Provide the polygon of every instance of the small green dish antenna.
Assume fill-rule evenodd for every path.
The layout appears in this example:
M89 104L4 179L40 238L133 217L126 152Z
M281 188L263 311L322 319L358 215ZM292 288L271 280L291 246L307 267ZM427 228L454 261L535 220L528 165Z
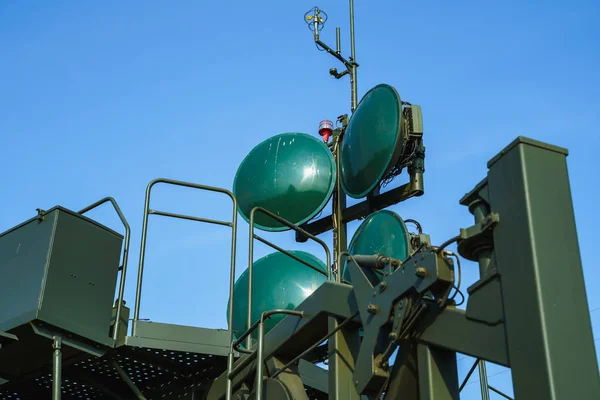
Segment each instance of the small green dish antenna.
M380 84L369 90L361 100L350 120L343 138L341 148L341 181L343 189L350 197L358 199L364 197L373 191L393 168L396 164L404 148L405 142L403 128L403 121L402 102L398 93L393 87L386 84Z
M352 255L374 255L378 254L403 261L409 256L411 250L410 235L402 218L397 214L388 210L381 210L368 216L359 227L355 233L351 241L347 252ZM342 279L351 283L350 274L345 262L343 267Z
M296 225L300 225L308 221L320 212L330 199L335 185L336 175L334 158L326 145L311 135L303 133L282 133L266 140L255 147L240 164L234 180L233 191L238 201L238 211L248 223L251 210L258 205ZM284 231L290 229L264 214L255 214L255 227L267 231Z
M277 309L286 309L293 310L327 280L326 274L327 268L323 262L311 254L306 252L292 250L291 253L319 269L323 269L324 275L281 252L274 252L253 262L252 308L251 315L253 323L259 319L262 312ZM233 327L234 335L239 338L247 329L248 301L248 269L245 270L237 280L234 287L234 304ZM265 334L277 324L286 315L274 315L265 321ZM257 333L256 329L251 336L256 338Z

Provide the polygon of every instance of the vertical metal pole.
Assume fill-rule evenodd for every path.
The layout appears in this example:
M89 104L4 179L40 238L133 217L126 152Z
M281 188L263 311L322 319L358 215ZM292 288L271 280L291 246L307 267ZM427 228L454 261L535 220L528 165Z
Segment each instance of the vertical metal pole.
M358 103L357 98L357 70L356 65L355 44L354 21L354 0L349 0L350 14L350 30L351 52L351 56L350 60L352 64L350 73L351 81L351 94L352 98L351 107L353 113Z
M490 240L490 244L483 245L474 253L478 259L480 276L482 280L489 272L493 245ZM479 198L469 204L469 211L473 214L476 224L484 223L490 213L489 206L486 202ZM478 365L480 386L481 390L481 400L490 400L486 368L484 360L479 360Z
M253 254L254 232L254 216L255 214L253 209L250 215L249 228L249 238L248 273L248 292L247 325L246 330L252 326L252 295L253 273ZM246 347L248 350L251 348L252 342L251 333L247 338L246 343Z
M458 370L456 360L456 353L454 352L419 344L417 345L418 363L419 400L459 400L459 387Z
M152 182L147 187L145 201L141 242L140 251L138 271L138 278L136 290L136 298L135 300L132 333L132 337L136 335L137 323L139 319L141 299L141 294L143 274L145 253L148 221L149 211L150 192L154 182Z
M255 384L256 388L255 390L256 394L255 399L262 399L263 381L263 362L264 354L263 356L264 348L264 323L261 315L261 320L258 326L258 337L256 367L256 382Z
M491 240L490 243L486 245L481 245L479 249L475 252L475 256L478 258L480 277L483 279L490 272L489 270L493 246ZM489 205L481 199L475 199L469 206L470 212L474 215L475 223L479 224L483 223L490 213Z
M480 384L481 390L481 396L482 400L490 400L489 388L488 384L486 367L485 362L484 360L480 360L478 364Z
M130 238L130 232L127 228L125 239L125 246L124 250L123 263L121 273L119 289L117 301L117 306L115 320L115 324L113 334L113 338L116 342L119 336L121 324L121 318L122 310L124 302L123 300L126 277L128 258L128 250Z
M228 355L227 364L227 375L226 396L226 400L231 400L232 396L232 379L228 376L230 375L232 370L233 370L233 342L234 342L233 338L230 338L230 351ZM233 328L231 326L231 332L233 332Z
M53 400L61 400L61 393L62 379L61 375L62 369L62 340L61 336L53 336L53 347L54 351L53 356Z
M332 336L328 341L329 361L329 398L335 400L343 400L360 399L353 384L354 362L353 347L358 345L359 341L358 333L354 334L342 329ZM336 163L336 186L333 199L334 237L334 268L336 272L335 281L340 283L342 272L342 265L338 265L339 254L347 250L347 227L343 220L343 211L346 207L346 196L341 186L341 173L340 150L342 137L339 136L334 147L334 156ZM351 66L350 70L351 88L351 110L353 113L357 105L357 82L355 56L354 13L354 1L349 0L350 20ZM329 330L335 329L339 323L335 318L329 317Z
M343 219L343 211L346 207L346 196L341 185L341 176L340 172L341 165L340 156L341 136L336 139L337 143L334 146L334 157L336 164L336 170L338 171L336 175L336 184L333 199L333 208L332 212L334 231L333 229L334 255L333 259L335 276L335 282L341 282L342 269L342 265L338 265L339 257L340 254L347 251L347 226Z
M328 343L328 348L329 370L328 374L329 382L329 400L359 400L360 396L358 394L353 381L353 377L355 365L355 359L354 355L358 353L358 349L360 345L360 339L358 330L353 330L342 328L329 338ZM338 328L339 322L333 317L329 317L329 322L328 327L329 331Z
M227 365L228 365L227 376L226 396L226 400L231 400L232 394L232 380L228 377L233 367L233 344L234 340L233 323L234 290L236 266L235 267L236 255L237 229L237 201L233 194L231 196L233 203L232 230L231 258L230 263L230 276L229 299L228 319L229 329L229 336L230 350L228 354Z

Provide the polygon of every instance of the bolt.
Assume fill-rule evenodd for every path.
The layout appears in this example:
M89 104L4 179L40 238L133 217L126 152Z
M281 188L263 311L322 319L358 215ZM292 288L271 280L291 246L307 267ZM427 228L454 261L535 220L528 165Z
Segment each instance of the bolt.
M396 340L397 338L397 333L395 332L391 332L388 337L389 337L390 340Z
M385 290L387 287L387 283L384 281L383 281L379 284L380 288L380 292L386 291Z
M427 274L427 270L425 268L421 267L415 269L415 275L421 278L424 278Z
M368 304L367 308L367 312L373 315L375 315L376 314L378 310L378 306L373 304Z

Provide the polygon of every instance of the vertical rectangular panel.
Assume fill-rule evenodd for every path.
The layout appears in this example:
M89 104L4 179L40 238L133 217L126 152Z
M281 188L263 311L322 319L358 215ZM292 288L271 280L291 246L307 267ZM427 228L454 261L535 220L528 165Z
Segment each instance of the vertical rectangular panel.
M329 357L329 399L336 400L359 400L359 396L354 386L353 377L355 362L353 354L357 354L359 343L358 331L352 331L342 328L331 337L328 342ZM329 317L329 331L335 330L339 323L335 318Z
M458 373L456 361L456 353L423 345L418 345L417 353L418 357L419 395L419 400L459 400L459 392Z
M58 211L53 211L43 217L43 221L33 218L18 226L0 235L0 297L4 300L0 309L0 331L7 331L36 319L40 300L43 290L49 252Z
M39 319L78 335L105 344L112 344L109 335L123 237L86 218L63 209L59 209L52 245L45 284L40 306Z
M415 400L419 400L419 384L417 347L420 346L414 342L407 341L400 346L397 353L390 375L390 379L385 396L390 399Z
M509 355L516 399L600 399L600 383L583 276L566 162L566 150L524 138L519 138L490 162L488 177L491 210L499 214L500 221L494 231L494 243L499 272L501 277Z

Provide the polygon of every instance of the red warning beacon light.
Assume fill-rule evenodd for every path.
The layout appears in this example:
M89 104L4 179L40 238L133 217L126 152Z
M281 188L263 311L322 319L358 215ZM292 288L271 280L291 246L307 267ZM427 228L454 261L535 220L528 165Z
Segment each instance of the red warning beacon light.
M327 143L333 132L334 126L332 121L326 120L324 120L319 123L319 132L318 130L319 135L323 138L324 142Z

